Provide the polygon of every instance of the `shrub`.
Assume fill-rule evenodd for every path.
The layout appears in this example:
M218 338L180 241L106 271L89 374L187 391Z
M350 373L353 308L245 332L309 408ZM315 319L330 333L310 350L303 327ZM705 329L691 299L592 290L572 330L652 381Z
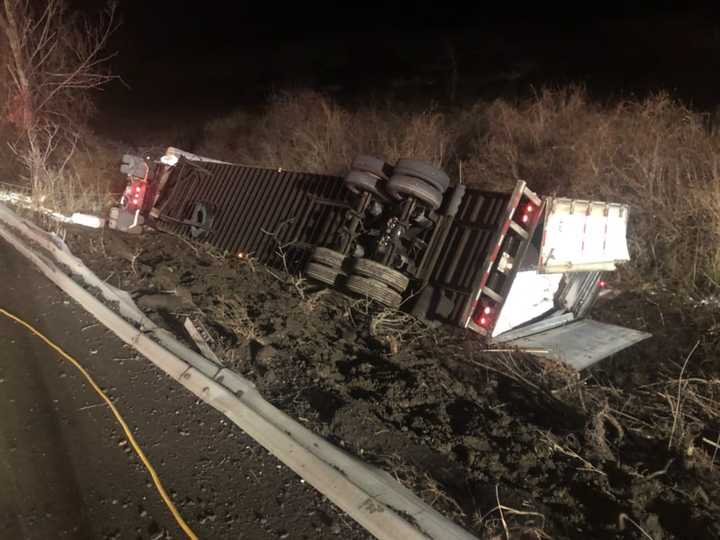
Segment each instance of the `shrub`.
M21 163L25 164L26 171L32 167L42 175L43 182L36 183L32 193L35 203L42 207L66 214L74 212L86 212L103 215L120 197L120 193L113 193L113 180L118 178L118 157L123 153L116 145L98 139L89 133L85 133L82 143L69 148L66 160L61 163L56 163L35 156L30 152L23 153L20 157ZM31 165L24 162L31 159L36 162Z
M429 160L442 165L450 138L443 115L431 110L418 113L398 113L388 109L363 108L353 112L343 108L320 94L310 91L293 94L286 93L274 97L261 115L252 115L238 111L210 123L206 126L204 143L199 148L200 153L249 165L333 174L343 174L354 157L361 153L378 154L391 161L408 156Z
M719 172L720 138L705 129L704 117L662 94L640 102L624 102L604 107L591 103L581 88L543 91L536 99L516 106L499 101L483 109L485 131L478 134L465 168L471 181L494 187L508 187L518 179L525 179L532 188L542 193L627 203L632 206L630 236L635 276L690 288L717 285L720 277L720 180Z
M3 123L12 125L9 143L25 173L24 177L29 183L34 201L41 204L56 204L56 210L78 203L78 195L93 193L95 183L84 186L78 166L80 150L89 149L86 123L95 109L89 93L115 79L106 69L111 55L106 55L105 50L109 37L116 28L114 3L108 4L105 13L97 21L90 21L71 9L68 0L49 0L39 4L22 0L6 0L0 9L0 67L4 68L0 81L0 93L4 93Z
M443 114L434 109L418 112L397 112L402 106L366 107L351 111L315 92L283 94L273 98L261 115L237 112L209 123L199 153L250 165L343 175L355 155L362 153L376 154L392 162L403 156L430 160L456 177L461 169L463 181L493 189L508 189L520 178L541 194L604 200L631 204L630 242L633 260L623 275L633 279L658 281L685 288L716 287L720 280L720 136L707 130L703 116L662 94L639 102L623 102L603 105L591 102L582 88L544 89L533 98L516 104L501 100Z

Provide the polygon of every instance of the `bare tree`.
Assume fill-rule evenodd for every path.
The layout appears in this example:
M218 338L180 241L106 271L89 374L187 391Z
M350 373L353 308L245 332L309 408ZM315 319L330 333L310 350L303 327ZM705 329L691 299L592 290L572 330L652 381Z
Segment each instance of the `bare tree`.
M20 137L12 148L26 167L34 193L39 192L52 177L53 181L66 167L76 147L81 131L93 110L88 91L102 87L114 78L106 67L111 56L105 53L109 37L117 27L115 3L109 4L101 18L93 22L69 11L66 0L47 0L44 4L27 0L1 0L0 15L0 30L4 36L10 53L5 77L9 79L9 96L6 117L19 131Z

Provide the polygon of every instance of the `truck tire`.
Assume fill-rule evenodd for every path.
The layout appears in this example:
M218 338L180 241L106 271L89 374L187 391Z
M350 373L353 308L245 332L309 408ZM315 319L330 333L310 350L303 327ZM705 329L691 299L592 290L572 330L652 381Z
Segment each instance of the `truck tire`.
M350 169L369 173L381 179L388 180L390 175L392 172L392 167L382 159L367 155L361 155L354 158Z
M380 200L384 202L388 200L387 196L381 191L378 185L381 180L376 176L367 172L351 170L345 178L344 182L347 188L354 193L368 192L374 195Z
M324 247L318 246L320 247L315 247L310 256L310 260L332 268L340 269L342 266L346 256L337 251Z
M337 278L341 273L338 268L332 268L316 262L311 262L306 265L305 273L307 276L320 282L329 285L334 285Z
M409 284L409 278L400 272L370 259L363 258L359 258L352 261L351 271L353 275L358 275L364 277L371 278L387 286L402 294Z
M395 308L399 307L402 301L401 295L378 281L355 275L349 275L345 281L345 287L350 291L360 295L366 296L383 304L389 307Z
M421 179L433 186L442 193L450 186L450 180L447 174L434 166L429 162L425 161L405 159L401 159L397 163L394 170L395 174L405 175Z
M434 187L426 182L420 179L404 175L394 174L388 184L387 189L395 198L400 199L406 196L411 196L426 204L434 211L442 205L442 193Z
M190 225L190 234L193 239L197 240L207 235L212 225L213 219L213 213L204 203L196 202L193 209L191 220L195 225Z

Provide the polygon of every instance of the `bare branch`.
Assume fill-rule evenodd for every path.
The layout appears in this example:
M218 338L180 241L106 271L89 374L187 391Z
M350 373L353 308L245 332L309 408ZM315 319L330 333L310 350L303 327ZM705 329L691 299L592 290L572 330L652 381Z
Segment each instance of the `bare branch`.
M105 52L110 36L118 27L115 2L110 3L100 20L93 22L69 11L67 0L47 0L43 3L26 0L2 0L0 4L0 30L7 40L11 54L6 78L12 87L8 102L8 118L22 133L22 141L12 145L19 159L28 170L28 175L34 190L56 183L64 174L77 147L84 122L93 109L87 91L100 88L115 78L106 68L108 62L114 55Z

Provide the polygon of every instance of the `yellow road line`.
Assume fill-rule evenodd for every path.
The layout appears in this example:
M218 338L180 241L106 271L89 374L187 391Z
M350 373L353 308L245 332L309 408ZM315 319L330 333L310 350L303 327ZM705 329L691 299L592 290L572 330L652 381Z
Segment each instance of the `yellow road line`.
M150 475L160 496L180 527L191 540L198 540L197 536L182 517L163 486L157 473L132 434L126 422L108 396L104 393L91 376L80 363L48 338L28 323L4 309L0 308L0 313L24 327L43 341L51 348L80 371L90 385L109 407L117 421L120 425L128 441Z

